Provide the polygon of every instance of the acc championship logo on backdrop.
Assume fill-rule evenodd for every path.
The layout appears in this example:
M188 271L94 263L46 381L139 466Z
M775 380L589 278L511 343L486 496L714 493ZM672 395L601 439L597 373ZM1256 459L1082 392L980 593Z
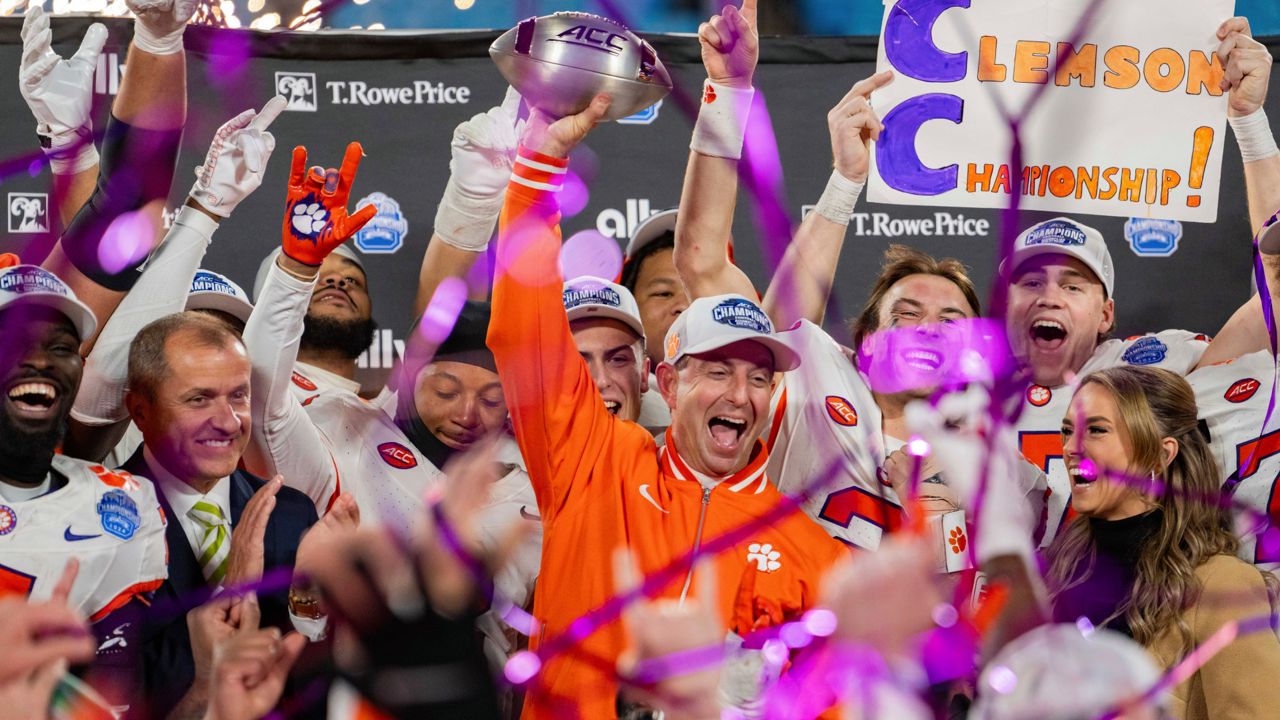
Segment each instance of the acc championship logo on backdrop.
M316 75L311 73L285 72L277 71L275 75L275 85L276 93L286 98L287 104L285 109L291 111L300 111L315 112L318 107L318 92Z
M375 192L357 202L357 210L371 204L377 209L377 213L355 236L355 244L363 253L378 254L387 254L396 252L403 244L403 240L408 230L408 224L397 201L381 192Z
M1183 233L1182 225L1179 221L1138 218L1130 218L1124 224L1124 235L1135 255L1147 257L1168 257L1175 252Z
M663 101L660 100L651 106L629 116L617 120L617 124L644 125L648 125L653 123L658 117Z
M44 193L22 193L10 192L8 196L8 232L13 233L32 233L47 232L49 228L48 207L48 195Z

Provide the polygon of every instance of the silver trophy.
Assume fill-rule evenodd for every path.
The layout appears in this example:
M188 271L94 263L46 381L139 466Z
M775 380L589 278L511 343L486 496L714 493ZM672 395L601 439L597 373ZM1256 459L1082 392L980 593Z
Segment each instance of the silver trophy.
M551 15L526 19L497 39L490 47L490 54L504 77L531 105L554 117L562 117L583 111L597 93L607 93L613 100L605 119L614 120L634 114L661 100L672 88L671 78L652 47L644 40L619 23L604 17L578 12L559 12Z

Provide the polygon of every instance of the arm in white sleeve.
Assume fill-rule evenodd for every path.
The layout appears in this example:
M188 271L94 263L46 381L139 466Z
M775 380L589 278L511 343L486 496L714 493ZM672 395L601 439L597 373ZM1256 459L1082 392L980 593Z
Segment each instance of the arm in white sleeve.
M319 513L323 515L338 490L338 474L330 447L303 407L294 399L289 388L303 330L304 320L314 287L314 281L305 282L292 277L273 263L243 334L252 364L252 452L246 454L245 461L251 471L263 477L282 475L286 484L307 494L314 502Z
M108 320L84 365L83 378L71 414L76 421L89 426L109 425L128 418L124 402L127 379L127 368L130 343L142 328L157 319L183 310L192 280L219 223L194 207L184 206L164 240L152 257L137 282Z

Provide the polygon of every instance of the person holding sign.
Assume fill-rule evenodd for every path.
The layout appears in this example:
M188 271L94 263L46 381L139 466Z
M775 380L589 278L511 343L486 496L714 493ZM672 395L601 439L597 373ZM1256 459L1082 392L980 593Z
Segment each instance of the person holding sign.
M928 514L944 515L958 533L964 533L962 512L930 459L919 463L904 450L910 436L903 409L913 400L931 395L956 364L948 362L969 339L965 322L979 315L978 297L963 265L954 260L937 260L915 249L894 245L885 256L884 268L853 327L858 359L820 327L850 217L868 176L871 143L882 127L870 98L895 78L887 71L856 83L827 116L835 166L823 196L801 226L770 285L763 304L779 327L795 326L787 333L799 344L807 365L784 375L772 399L769 435L770 476L784 493L803 496L803 507L832 537L864 549L877 549L884 534L900 528L916 476L925 478L920 491ZM703 27L700 38L708 78L694 135L677 224L676 265L692 298L732 292L748 295L755 292L746 274L728 261L726 251L736 201L738 163L751 99L756 55L748 49L754 28L730 21L728 12ZM1027 492L1037 485L1039 474L1028 465L1021 479ZM945 552L940 557L956 559L951 569L966 567L960 553Z

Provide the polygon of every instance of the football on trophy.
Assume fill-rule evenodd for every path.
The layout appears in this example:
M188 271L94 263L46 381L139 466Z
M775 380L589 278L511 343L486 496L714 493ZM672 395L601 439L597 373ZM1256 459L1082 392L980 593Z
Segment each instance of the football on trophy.
M582 112L596 94L607 93L613 100L605 119L614 120L634 114L661 100L672 88L671 78L652 47L644 40L619 23L593 14L574 12L561 12L550 15L526 19L499 37L490 47L490 53L504 78L534 107L556 118Z

